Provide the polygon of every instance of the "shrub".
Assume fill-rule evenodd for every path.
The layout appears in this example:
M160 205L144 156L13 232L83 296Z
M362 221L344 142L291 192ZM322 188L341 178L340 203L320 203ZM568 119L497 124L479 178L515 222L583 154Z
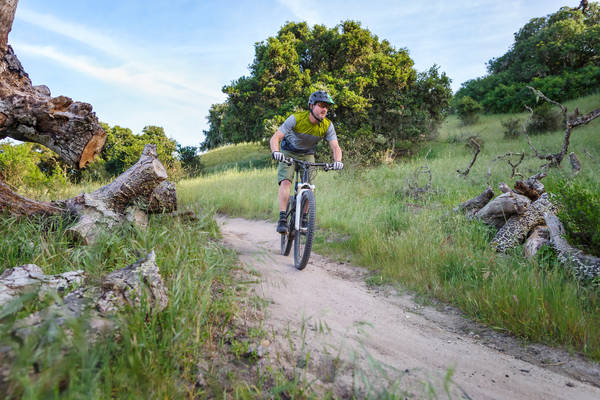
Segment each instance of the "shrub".
M45 149L38 145L30 143L14 144L8 142L0 143L0 180L26 196L37 196L55 189L59 189L65 186L67 182L64 169L57 163L50 162L47 156Z
M567 239L572 246L582 249L586 252L600 257L600 208L597 207L600 202L600 189L590 183L583 181L569 181L563 178L552 183L552 191L557 197L558 202L561 207L558 217L564 225L567 235Z
M515 139L519 137L523 132L523 127L521 121L517 118L508 118L510 119L500 122L504 129L504 139Z
M463 123L465 125L471 125L477 122L479 117L478 113L482 111L482 105L468 96L464 96L458 100L455 107L459 118Z
M527 124L526 129L527 133L532 134L539 134L556 130L560 128L563 122L563 116L554 106L549 103L545 103L533 109L533 113Z

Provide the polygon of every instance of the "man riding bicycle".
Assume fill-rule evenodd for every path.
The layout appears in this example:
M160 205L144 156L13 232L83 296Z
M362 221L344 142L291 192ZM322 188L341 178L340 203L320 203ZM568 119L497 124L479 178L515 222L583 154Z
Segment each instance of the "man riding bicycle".
M294 174L294 165L288 165L282 161L287 157L313 162L315 149L319 141L324 139L328 141L333 153L333 169L339 170L343 169L342 156L342 151L339 145L333 123L326 116L329 106L335 104L329 93L322 91L316 91L310 95L308 102L309 110L291 114L270 139L273 160L279 161L278 170L278 198L280 210L280 216L276 231L285 235L288 230L285 217L285 212L290 194L290 189Z

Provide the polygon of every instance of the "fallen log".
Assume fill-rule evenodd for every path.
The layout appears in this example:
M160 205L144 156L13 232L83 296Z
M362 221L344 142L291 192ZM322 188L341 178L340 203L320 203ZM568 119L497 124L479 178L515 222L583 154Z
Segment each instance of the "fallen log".
M533 258L538 252L542 246L549 243L549 232L548 227L544 225L540 225L535 228L534 229L527 239L524 245L524 256L528 258Z
M494 196L493 191L491 187L487 187L486 190L479 195L458 205L453 211L466 211L467 215L475 213L485 206Z
M147 144L144 149L139 161L118 177L111 183L89 194L84 193L68 200L49 203L39 202L22 197L13 192L5 185L0 182L0 212L15 216L48 215L56 215L60 214L73 215L76 222L67 232L74 239L86 244L92 243L101 229L108 229L127 220L140 222L144 226L144 219L136 209L140 208L144 213L174 212L177 208L177 198L174 184L166 181L167 175L166 170L157 157L156 146L152 144Z
M11 47L7 43L17 5L16 0L0 0L0 140L8 137L21 141L39 143L53 150L69 165L76 168L82 168L100 153L106 139L106 135L89 103L76 102L65 96L52 97L49 88L43 85L34 86Z
M555 212L556 208L549 200L548 193L543 193L540 198L529 205L523 214L516 214L509 218L507 222L500 228L491 243L492 248L499 252L504 252L522 243L533 228L537 226L545 223L544 214L548 212Z
M42 216L57 215L63 213L65 210L63 206L50 202L44 202L32 200L19 195L11 190L7 185L0 181L0 213L4 213L15 216L34 216L38 215Z
M50 290L63 291L72 286L77 286L84 282L84 274L82 270L68 272L56 275L45 275L39 266L32 264L27 264L22 266L6 269L0 276L0 307L4 306L11 301L27 292L37 292L44 293Z
M551 245L557 253L558 257L565 265L573 270L576 276L587 279L593 279L600 276L600 258L585 254L581 250L573 248L564 238L565 234L565 230L563 225L553 212L547 211L543 216L549 230Z
M523 214L531 202L527 197L515 193L511 191L498 196L487 204L474 215L474 218L480 219L485 223L500 229L514 214Z
M113 331L117 327L113 315L126 307L138 308L144 305L147 313L156 313L164 310L168 303L168 294L156 263L154 251L151 251L147 256L124 268L109 274L102 279L100 286L82 286L66 295L63 300L16 322L13 327L11 333L22 344L29 335L49 326L62 327L73 321L82 322L89 341L94 343L100 335ZM33 264L14 268L0 277L0 287L9 286L16 281L23 283L24 290L55 290L63 285L66 277L81 277L81 271L68 272L60 275L50 276L41 273L41 269ZM9 346L0 348L0 391L6 385L10 370L10 365L15 356L14 352ZM67 342L63 344L67 352L71 332L65 328ZM41 341L37 346L42 346L49 343Z

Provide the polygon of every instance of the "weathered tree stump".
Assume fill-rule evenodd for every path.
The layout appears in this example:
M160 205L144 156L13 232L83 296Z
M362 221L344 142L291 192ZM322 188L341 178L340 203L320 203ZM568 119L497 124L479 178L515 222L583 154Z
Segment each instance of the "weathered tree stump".
M65 96L52 97L49 89L45 86L33 86L12 48L7 43L17 5L16 0L0 0L0 139L8 137L22 141L40 143L56 152L66 163L75 168L82 168L100 153L106 139L106 135L90 105L82 102L76 102Z
M93 241L102 227L107 229L127 219L126 207L130 206L139 207L144 210L171 212L177 209L176 192L172 183L165 183L161 186L167 177L166 170L158 159L155 145L146 145L139 161L121 175L113 182L89 194L83 194L66 201L66 208L72 213L79 217L77 223L69 229L69 234L78 241L89 244ZM133 219L142 223L138 213Z

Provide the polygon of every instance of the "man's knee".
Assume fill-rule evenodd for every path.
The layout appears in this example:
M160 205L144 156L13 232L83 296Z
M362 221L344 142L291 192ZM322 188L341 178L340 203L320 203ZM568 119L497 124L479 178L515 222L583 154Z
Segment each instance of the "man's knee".
M289 187L291 185L291 181L287 179L285 179L279 182L279 186L283 187L284 188Z

